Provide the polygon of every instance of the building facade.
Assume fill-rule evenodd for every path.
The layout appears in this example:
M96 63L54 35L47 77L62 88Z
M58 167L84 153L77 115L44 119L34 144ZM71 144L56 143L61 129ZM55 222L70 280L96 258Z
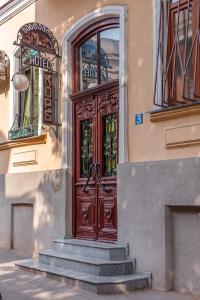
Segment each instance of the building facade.
M69 237L110 242L126 240L129 244L130 256L136 256L139 269L152 272L153 288L164 290L174 289L182 292L199 293L199 253L200 239L199 232L200 192L199 181L200 177L199 92L199 35L198 14L200 1L99 0L71 1L37 0L0 1L0 175L0 220L0 247L17 250L31 255L49 246L53 240L59 237ZM14 74L21 70L29 80L29 88L20 92L14 88ZM50 55L55 55L58 64L53 59Z

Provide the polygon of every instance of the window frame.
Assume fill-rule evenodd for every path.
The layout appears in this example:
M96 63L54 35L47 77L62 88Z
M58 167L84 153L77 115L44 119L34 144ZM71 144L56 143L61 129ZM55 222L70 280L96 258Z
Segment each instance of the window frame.
M24 132L21 136L11 137L9 135L10 130L14 129L13 131L23 130L26 127L20 127L17 119L17 115L19 115L19 104L20 92L16 91L14 88L12 83L11 82L10 89L9 110L9 118L8 139L10 140L21 139L29 137L38 136L42 134L42 125L43 107L44 85L44 75L43 77L44 70L40 68L39 69L39 73L38 92L38 115L37 130L38 131L31 134L27 134ZM10 65L11 75L11 79L13 76L19 69L20 52L20 48L18 47L14 47L16 48L12 51ZM17 127L16 125L17 122Z
M155 66L154 73L154 102L155 108L160 107L163 109L169 109L178 107L191 105L200 103L200 96L196 97L194 94L191 98L186 98L183 94L173 98L172 90L173 86L172 81L172 69L173 71L175 53L173 52L174 32L175 29L174 18L175 13L178 11L178 6L180 9L180 13L183 9L188 7L188 0L178 0L173 3L166 2L166 6L164 8L164 1L160 0L160 6L158 6L158 2L154 0L154 5L156 8L156 17L153 24L154 28L154 59ZM189 5L192 5L192 45L198 28L197 19L197 14L196 9L198 6L198 0L191 0ZM189 48L191 51L191 59L194 60L195 50L191 48ZM181 78L183 89L184 87L184 76L182 73ZM165 74L161 68L164 68L162 63L166 64ZM199 85L198 90L199 92L200 88L200 75L198 81L199 83L195 86ZM173 61L169 63L171 54L172 55L171 60ZM200 43L198 43L198 47L200 47ZM186 55L186 61L188 58Z
M80 87L80 72L79 74L80 66L80 59L79 50L80 48L85 42L96 34L97 34L97 45L97 49L100 49L100 39L98 36L100 37L100 32L110 29L115 28L119 28L120 30L120 25L119 18L117 17L113 17L106 19L96 22L91 26L88 26L84 31L79 34L73 42L72 45L72 70L73 74L72 83L72 94L73 94L90 90L92 87L86 90L81 90ZM94 87L99 87L104 84L107 84L105 83L100 84L100 76L98 76L97 80L97 86ZM100 74L100 65L98 59L97 62L98 75ZM110 83L114 80L110 81L108 82Z

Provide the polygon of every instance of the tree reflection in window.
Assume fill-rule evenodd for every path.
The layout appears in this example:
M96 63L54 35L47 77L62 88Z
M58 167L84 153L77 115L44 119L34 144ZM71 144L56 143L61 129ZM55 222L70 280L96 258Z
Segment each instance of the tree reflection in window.
M81 87L80 85L81 90L84 90L93 87L97 85L97 35L95 35L84 43L80 48L80 67L81 65L80 74L80 81Z
M99 32L82 44L79 50L80 64L80 90L85 90L98 85L98 84L105 83L109 81L118 79L119 75L119 28L112 28Z

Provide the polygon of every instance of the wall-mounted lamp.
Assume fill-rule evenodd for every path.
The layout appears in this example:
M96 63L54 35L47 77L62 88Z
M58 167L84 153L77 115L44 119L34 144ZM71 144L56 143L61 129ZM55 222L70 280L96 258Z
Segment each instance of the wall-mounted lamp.
M0 80L2 81L6 81L7 79L7 73L8 75L7 69L9 65L9 59L6 53L5 52L5 51L0 50Z
M22 71L18 71L20 72L16 72L13 76L12 79L13 85L14 87L17 91L22 92L28 89L29 87L29 80L25 73Z

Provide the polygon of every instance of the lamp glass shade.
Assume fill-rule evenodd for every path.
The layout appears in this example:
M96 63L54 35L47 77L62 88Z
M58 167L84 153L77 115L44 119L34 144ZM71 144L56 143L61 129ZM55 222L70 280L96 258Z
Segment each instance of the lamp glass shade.
M18 72L14 74L12 79L14 88L18 91L22 92L28 89L30 82L29 84L29 80L27 76L22 72Z

